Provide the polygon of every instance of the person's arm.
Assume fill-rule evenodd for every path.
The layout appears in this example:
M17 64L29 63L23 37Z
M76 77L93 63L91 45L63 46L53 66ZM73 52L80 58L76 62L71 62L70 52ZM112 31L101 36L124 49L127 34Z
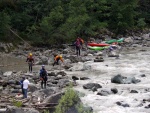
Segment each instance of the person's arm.
M26 62L28 62L29 58L28 59L27 57Z
M60 58L61 61L64 62L63 58Z
M32 62L34 63L34 58L32 58Z

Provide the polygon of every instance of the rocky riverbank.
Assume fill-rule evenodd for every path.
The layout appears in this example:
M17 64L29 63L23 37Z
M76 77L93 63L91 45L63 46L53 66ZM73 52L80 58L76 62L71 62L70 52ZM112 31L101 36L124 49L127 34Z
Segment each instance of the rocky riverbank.
M16 61L11 64L11 62L7 61L7 65L6 63L1 64L0 81L0 89L1 93L0 100L2 104L0 105L1 109L0 109L3 113L7 108L7 113L21 113L25 112L30 113L37 113L43 109L48 109L53 112L53 107L57 105L59 100L64 92L64 88L69 85L70 82L74 84L74 89L81 92L81 101L87 106L91 106L95 113L135 113L148 113L149 103L149 86L148 88L150 70L149 72L149 56L150 34L144 34L141 36L132 36L125 38L125 40L120 51L116 51L114 55L108 56L105 52L88 50L87 48L82 48L82 54L80 57L76 57L74 48L70 46L64 45L63 49L36 48L29 50L22 48L15 50L8 54L2 56L4 59L10 56L14 58L20 59L22 63L18 63L19 61L15 64ZM22 99L21 90L19 83L22 76L28 76L31 83L29 91L29 99ZM47 89L40 89L39 72L42 64L46 65L46 69L48 70L48 80ZM35 60L35 64L33 73L28 73L27 64L24 64L27 54L32 52L34 56ZM64 59L65 65L61 64L61 66L52 66L54 53L62 54ZM23 102L22 108L10 107L14 105L14 100ZM11 112L13 108L15 111ZM75 113L73 112L67 112L70 113Z

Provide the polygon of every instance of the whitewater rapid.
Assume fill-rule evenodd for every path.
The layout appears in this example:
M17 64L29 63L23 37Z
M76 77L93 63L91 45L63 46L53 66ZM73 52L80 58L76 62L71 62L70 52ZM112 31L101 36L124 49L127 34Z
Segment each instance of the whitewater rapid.
M94 113L150 113L149 109L144 107L150 104L150 102L148 102L142 103L143 99L149 99L150 97L150 57L150 48L139 48L137 49L133 49L126 51L121 51L120 55L119 59L118 59L111 57L104 57L104 62L94 63L96 62L91 61L84 63L84 65L92 67L88 70L84 71L80 71L70 72L72 75L88 77L91 79L87 80L77 80L78 87L76 85L75 90L79 91L85 94L86 95L80 98L85 105L93 107ZM94 92L83 88L82 86L87 83L99 83L104 88L110 89L111 88L115 88L119 89L117 94L112 94L107 96L103 96L97 95L97 92ZM118 74L121 74L122 76L129 77L134 77L141 80L141 82L136 84L117 84L111 83L111 77L112 77ZM125 107L117 105L116 102L121 102L126 103L130 106L129 107ZM137 93L130 93L131 90L136 90L139 92ZM141 77L142 73L146 75L146 77ZM75 65L80 65L80 63L79 63Z

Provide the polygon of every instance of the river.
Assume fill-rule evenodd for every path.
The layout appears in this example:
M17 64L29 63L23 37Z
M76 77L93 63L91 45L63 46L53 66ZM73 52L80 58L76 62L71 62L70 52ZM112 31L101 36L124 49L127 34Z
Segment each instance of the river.
M83 97L81 97L81 99L84 104L92 107L94 111L94 113L149 113L149 109L145 108L148 104L150 104L149 102L144 103L144 104L142 102L144 98L145 99L149 99L150 92L145 90L147 90L150 88L150 48L143 48L131 49L130 47L130 50L125 50L120 53L120 58L116 59L112 57L104 57L104 62L97 63L91 62L87 62L86 65L92 66L91 70L85 71L81 71L71 72L69 73L73 75L89 77L91 79L89 80L77 80L78 87L77 85L74 89L84 93L86 95ZM116 88L118 89L118 93L113 95L103 96L97 95L97 92L93 92L86 89L85 91L82 86L87 83L99 83L104 88ZM117 84L111 83L111 77L117 75L117 74L121 74L122 76L129 77L134 77L141 80L141 82L136 84ZM123 107L116 104L116 102L123 102L129 104L130 107ZM130 93L131 90L136 90L139 92L137 93ZM140 75L145 73L146 77L141 77Z

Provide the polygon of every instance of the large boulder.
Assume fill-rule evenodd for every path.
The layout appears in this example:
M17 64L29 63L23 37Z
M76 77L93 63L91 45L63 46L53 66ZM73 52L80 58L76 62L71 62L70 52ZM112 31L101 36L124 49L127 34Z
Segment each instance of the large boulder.
M29 92L33 92L37 90L38 89L35 84L30 83L29 88Z
M142 80L137 79L134 77L124 77L119 74L111 78L111 82L113 83L124 84L129 84L134 83L135 84L140 82Z
M44 65L42 64L47 65L48 65L48 58L45 56L40 56L40 60L38 64L39 65Z
M70 83L71 82L67 79L60 79L57 84L59 87L63 88L69 85Z
M123 84L124 83L123 79L124 77L119 74L111 78L111 82L114 83Z
M56 92L52 89L41 89L43 90L38 90L32 93L32 103L34 103L34 104L39 102L43 102L45 98L55 93Z
M59 92L54 94L53 94L49 96L44 99L43 103L58 103L59 100L64 93L65 92Z
M12 75L14 73L12 71L8 71L4 73L3 76L7 77Z
M88 89L92 90L94 88L99 89L97 88L102 88L102 86L100 84L96 83L88 83L84 85L83 86L84 89Z
M124 41L124 42L128 43L132 43L133 41L133 37L127 37L129 38L125 38Z

